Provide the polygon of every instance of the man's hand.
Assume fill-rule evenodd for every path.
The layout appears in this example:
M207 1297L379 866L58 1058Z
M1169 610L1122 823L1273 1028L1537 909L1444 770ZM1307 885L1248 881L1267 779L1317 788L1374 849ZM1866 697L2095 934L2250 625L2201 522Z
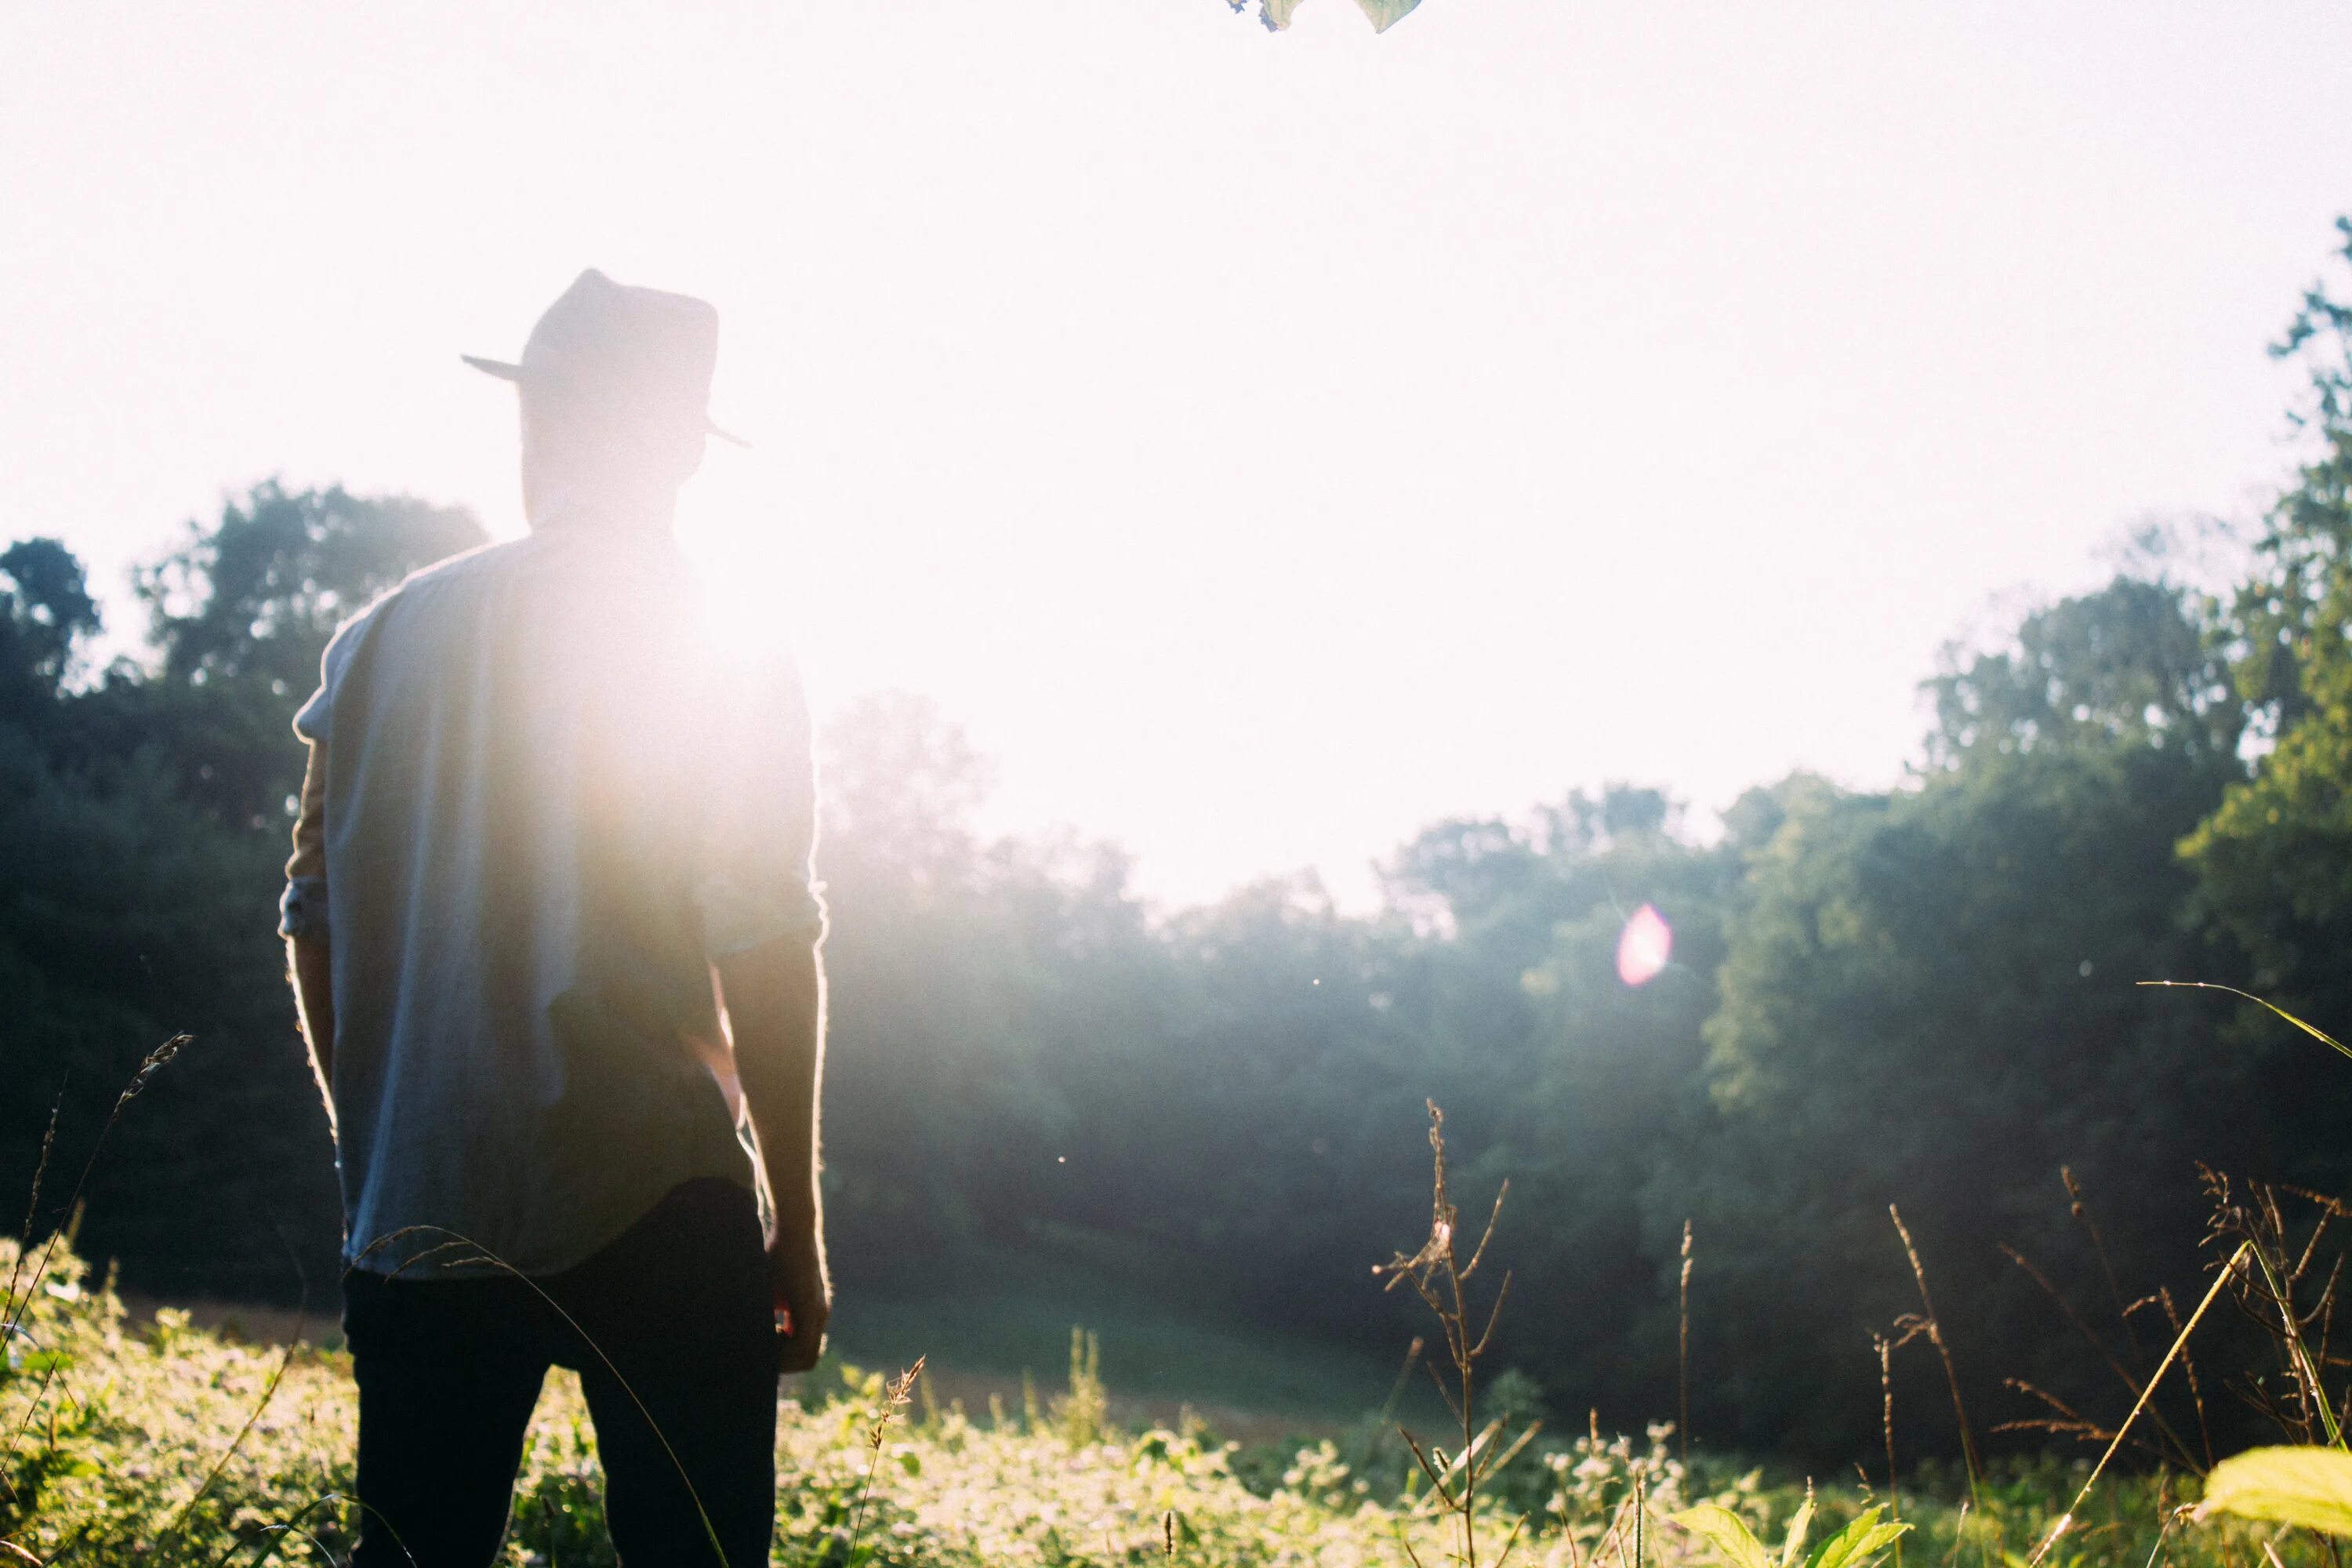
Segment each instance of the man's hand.
M830 1290L822 1247L813 1229L782 1228L768 1255L779 1339L779 1373L785 1374L804 1373L814 1367L821 1354L830 1311Z
M768 1252L773 1302L777 1314L780 1372L809 1371L818 1361L830 1309L817 1157L817 1106L823 1058L824 979L815 943L781 939L718 962L720 997L732 1027L733 1055L775 1213L775 1240Z

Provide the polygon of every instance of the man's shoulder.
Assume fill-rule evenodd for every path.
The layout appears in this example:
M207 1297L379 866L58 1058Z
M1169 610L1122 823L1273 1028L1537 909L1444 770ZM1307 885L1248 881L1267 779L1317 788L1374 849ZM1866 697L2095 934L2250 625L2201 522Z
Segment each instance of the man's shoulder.
M381 594L337 629L337 641L354 641L369 628L470 586L484 584L513 571L521 564L520 551L527 539L486 544L419 568Z
M407 597L425 596L453 587L488 581L522 567L532 542L529 537L482 545L419 568L385 593L371 609Z

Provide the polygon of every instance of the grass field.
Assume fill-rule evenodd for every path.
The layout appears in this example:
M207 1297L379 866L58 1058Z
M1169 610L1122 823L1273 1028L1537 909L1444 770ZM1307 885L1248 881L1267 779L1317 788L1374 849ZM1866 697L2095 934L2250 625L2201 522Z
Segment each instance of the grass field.
M1381 1406L1396 1383L1404 1344L1393 1359L1372 1357L1309 1338L1256 1329L1222 1302L1202 1300L1197 1283L1168 1278L1144 1261L1104 1255L1090 1238L1045 1234L1019 1250L972 1251L935 1261L919 1281L844 1286L835 1314L835 1340L845 1359L866 1366L903 1366L925 1355L940 1386L967 1393L972 1408L984 1408L986 1391L1016 1397L1024 1375L1057 1384L1064 1375L1072 1330L1082 1326L1100 1335L1104 1381L1123 1420L1172 1425L1188 1406L1233 1436L1332 1431ZM1437 1400L1416 1384L1407 1413L1435 1418Z
M880 1373L836 1367L807 1381L783 1409L777 1563L1103 1563L1303 1564L1440 1563L1455 1546L1400 1440L1369 1420L1334 1426L1291 1446L1236 1442L1199 1419L1156 1426L1123 1418L1086 1366L1070 1367L1064 1341L1064 1374L1051 1389L980 1407L919 1383L895 1406ZM330 1348L244 1343L166 1308L142 1325L62 1250L39 1277L19 1279L23 1322L0 1374L0 1557L18 1562L169 1564L341 1560L351 1544L350 1474L354 1398L344 1357ZM1532 1446L1496 1472L1475 1518L1480 1560L1492 1563L1516 1532L1515 1559L1575 1568L1723 1561L1664 1517L1705 1498L1721 1502L1773 1542L1806 1493L1714 1459L1684 1469L1661 1430L1643 1437ZM2312 1537L2179 1521L2194 1482L2142 1476L2103 1486L2048 1560L2056 1568L2141 1568L2158 1559L2248 1568L2329 1561ZM559 1375L541 1402L522 1470L509 1563L605 1564L593 1437L574 1381ZM2083 1479L2082 1467L2051 1463L1995 1475L1963 1507L1959 1490L1901 1498L1911 1563L2020 1568ZM1845 1488L1823 1490L1815 1537L1878 1500ZM1169 1377L1223 1347L1214 1338L1170 1344L1154 1375ZM1040 1331L1010 1299L961 1321L1004 1313L1003 1345ZM1349 1373L1327 1368L1290 1386L1338 1387ZM0 1277L14 1271L13 1244L0 1243ZM909 1306L906 1331L925 1327Z

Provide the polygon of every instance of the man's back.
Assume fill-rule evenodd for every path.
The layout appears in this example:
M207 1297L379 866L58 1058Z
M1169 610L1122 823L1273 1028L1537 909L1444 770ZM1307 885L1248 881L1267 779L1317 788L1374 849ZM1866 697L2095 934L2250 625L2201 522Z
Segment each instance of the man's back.
M333 1071L351 1258L382 1272L446 1238L429 1233L387 1241L411 1226L459 1231L526 1273L552 1273L583 1260L680 1183L705 1175L752 1181L722 1092L689 1042L719 1038L709 971L717 925L747 918L814 930L818 916L806 880L810 806L804 720L789 680L750 699L705 656L685 566L667 540L555 528L419 573L348 626L327 654L322 687L296 724L323 752L324 862L337 1023ZM767 799L728 800L748 775Z

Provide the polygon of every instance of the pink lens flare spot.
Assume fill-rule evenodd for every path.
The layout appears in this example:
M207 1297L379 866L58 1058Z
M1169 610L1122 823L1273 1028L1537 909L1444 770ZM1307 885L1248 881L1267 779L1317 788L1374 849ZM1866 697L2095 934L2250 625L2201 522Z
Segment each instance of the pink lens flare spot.
M1666 968L1672 954L1673 933L1670 926L1652 905L1645 903L1633 913L1623 928L1616 951L1616 969L1622 983L1635 988L1649 983Z

